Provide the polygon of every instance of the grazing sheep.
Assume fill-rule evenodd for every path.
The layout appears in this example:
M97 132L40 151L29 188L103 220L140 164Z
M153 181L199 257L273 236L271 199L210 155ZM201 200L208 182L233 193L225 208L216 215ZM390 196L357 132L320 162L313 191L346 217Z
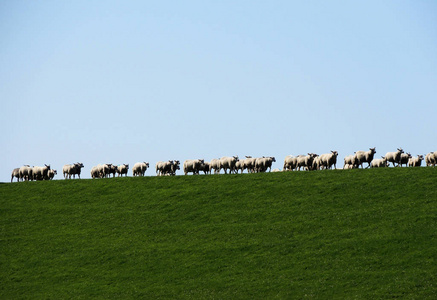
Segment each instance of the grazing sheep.
M236 171L235 167L236 163L239 159L238 156L234 156L232 157L222 157L220 160L220 169L224 168L223 169L225 173L226 175L229 168L229 173L235 173Z
M433 166L433 168L436 164L436 158L437 158L435 154L437 151L435 152L431 152L427 154L426 153L425 160L426 166Z
M20 174L19 172L20 168L17 168L13 169L11 177L11 184L13 181L14 176L16 179L17 177L17 181L18 183L20 178Z
M366 168L370 168L370 164L373 159L374 155L376 152L376 147L372 147L374 148L369 148L369 151L362 151L360 150L355 152L355 164L362 167L363 169L363 163L367 161L368 165Z
M149 163L147 162L138 162L136 163L135 163L132 169L133 175L134 176L145 176L145 173L146 171L149 167ZM127 175L127 169L126 171L126 177ZM128 168L128 165L127 166Z
M210 162L210 169L211 171L214 170L214 174L216 174L220 173L221 166L220 163L220 159L212 159Z
M52 169L48 171L48 179L51 180L53 179L56 174L57 176L57 170L54 170Z
M411 167L420 167L423 159L424 159L423 155L419 155L416 157L412 157L409 159L408 166Z
M400 167L401 165L401 168L404 163L406 167L407 166L409 162L409 159L413 157L412 156L410 153L402 153L400 157Z
M185 160L183 166L184 174L186 175L191 172L194 175L199 174L200 168L203 163L204 163L204 159L197 159L193 160Z
M255 171L258 172L266 172L268 168L270 173L271 170L272 164L272 163L277 161L276 160L275 157L264 157L260 158L257 158L255 162Z
M399 167L400 163L400 158L402 153L404 153L403 149L398 147L396 152L390 152L386 153L385 157L387 158L387 161L392 163L394 167L396 167L395 163L397 163Z
M381 159L373 159L371 163L370 162L370 167L373 168L388 167L389 165L386 157L382 157Z
M123 176L124 173L126 177L127 177L129 166L129 164L123 164L117 167L117 171L118 177Z
M320 155L320 164L319 168L330 169L333 165L336 170L336 165L338 153L337 151L332 151L331 149L331 153L324 154Z
M32 180L34 179L33 174L33 167L28 166L30 165L25 165L21 167L20 166L19 173L19 177L21 180L22 181L27 181Z

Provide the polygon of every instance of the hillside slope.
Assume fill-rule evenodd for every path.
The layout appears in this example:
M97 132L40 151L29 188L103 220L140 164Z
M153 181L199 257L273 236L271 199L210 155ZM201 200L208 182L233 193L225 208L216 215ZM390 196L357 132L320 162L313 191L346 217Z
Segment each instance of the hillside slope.
M436 298L437 291L437 169L429 168L387 169L230 175L123 178L96 180L75 180L0 184L0 299L33 298L242 298L315 298L382 298L393 297Z

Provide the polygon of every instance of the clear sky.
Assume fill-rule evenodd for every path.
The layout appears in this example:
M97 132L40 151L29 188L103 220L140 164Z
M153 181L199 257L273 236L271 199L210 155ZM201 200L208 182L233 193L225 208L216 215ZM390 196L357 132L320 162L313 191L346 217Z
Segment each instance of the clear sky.
M0 1L0 73L1 129L0 182L10 181L11 169L25 165L51 164L61 179L62 165L77 162L84 162L83 177L89 178L91 167L100 163L122 164L148 160L152 169L145 173L153 176L155 163L162 160L203 158L207 160L231 155L276 156L274 167L282 169L284 157L312 152L320 154L335 150L339 151L338 166L342 167L344 156L376 146L376 157L401 147L415 155L437 150L437 1L430 1L90 1Z

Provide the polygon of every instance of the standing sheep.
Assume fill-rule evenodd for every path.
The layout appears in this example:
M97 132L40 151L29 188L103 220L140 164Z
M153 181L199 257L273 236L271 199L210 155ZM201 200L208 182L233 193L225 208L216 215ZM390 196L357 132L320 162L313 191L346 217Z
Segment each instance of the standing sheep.
M13 170L11 176L11 184L13 181L14 176L16 179L17 177L17 182L19 182L20 176L20 172L19 174L20 168L16 168L14 169Z
M194 174L192 175L198 175L200 170L201 165L204 163L204 159L196 159L194 160L185 160L183 166L184 174L186 175L191 172Z
M214 170L214 174L216 174L220 173L221 166L220 165L220 159L212 159L210 162L210 169L211 171Z
M377 168L384 167L388 167L389 165L386 157L382 157L381 159L373 159L370 165L371 168Z
M33 180L33 167L28 166L30 165L25 165L21 167L20 166L19 172L19 176L21 180L22 181L26 181Z
M38 166L33 167L33 178L36 180L44 180L48 179L48 172L50 169L50 165L46 165L45 163L44 167Z
M220 170L222 167L226 175L229 168L229 173L235 173L235 167L236 163L239 159L238 156L234 156L232 157L222 157L220 160Z
M411 167L420 167L423 159L424 159L423 155L419 155L416 157L412 157L409 159L408 166Z
M48 171L48 179L51 180L53 179L56 174L57 176L57 170L54 170L52 169Z
M126 177L127 177L129 166L129 164L123 164L117 167L117 171L118 177L123 176L124 173Z
M132 169L133 175L134 176L145 176L145 173L146 171L149 167L149 163L147 162L138 162L136 163L135 163Z
M369 148L369 151L362 151L360 150L355 152L355 158L354 158L356 165L361 166L362 169L363 167L363 163L367 161L368 165L366 168L370 168L370 164L373 159L374 155L376 152L376 147L372 147L374 148Z
M332 151L331 149L331 153L324 154L320 155L320 168L329 169L330 169L333 165L336 170L336 165L338 153L337 151Z
M290 156L286 156L284 160L283 170L286 171L292 171L296 169L297 163L297 157L296 157L289 155Z
M410 158L412 158L412 155L409 153L402 153L400 157L400 167L401 165L401 168L404 163L406 167L407 166L409 162Z
M436 156L435 154L437 151L435 152L431 152L427 154L426 153L425 160L426 166L433 166L433 168L436 164Z
M258 172L266 172L268 168L270 173L271 170L272 164L272 163L277 161L276 160L275 157L264 157L260 158L257 158L255 162L255 171Z
M387 161L392 163L394 167L396 167L395 163L397 163L399 167L400 163L401 154L404 153L403 149L398 147L396 152L390 152L386 153L385 157L387 158Z

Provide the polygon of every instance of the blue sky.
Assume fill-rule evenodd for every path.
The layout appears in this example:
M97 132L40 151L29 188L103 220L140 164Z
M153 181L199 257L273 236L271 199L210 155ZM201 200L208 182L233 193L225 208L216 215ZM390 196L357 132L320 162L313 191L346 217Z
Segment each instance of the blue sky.
M65 163L84 162L83 176L89 178L91 167L100 163L131 164L140 161L149 161L152 169L145 174L154 175L154 164L159 160L203 158L207 160L229 155L276 156L274 167L282 168L284 156L312 152L320 154L335 150L339 152L339 166L343 165L343 157L356 151L376 147L378 157L401 146L414 155L437 151L437 134L435 120L437 109L437 1L192 1L4 1L0 3L0 72L1 130L0 182L9 181L12 169L24 164L37 165L49 164L60 172Z

